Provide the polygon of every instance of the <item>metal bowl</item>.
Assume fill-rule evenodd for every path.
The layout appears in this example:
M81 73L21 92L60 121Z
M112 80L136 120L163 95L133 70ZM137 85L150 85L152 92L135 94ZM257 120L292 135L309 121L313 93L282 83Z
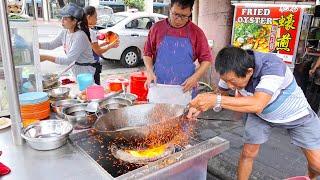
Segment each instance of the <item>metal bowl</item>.
M43 121L37 122L30 125L25 128L23 128L21 135L31 147L37 150L50 150L58 148L65 144L69 135L73 129L71 124L69 122L62 120L45 120Z
M117 97L130 100L132 102L133 102L137 99L137 95L130 93L122 93L117 96Z
M43 88L46 89L50 89L56 85L57 83L58 85L58 75L56 74L47 74L42 76L43 80L42 79Z
M60 100L55 102L51 104L51 106L54 112L58 114L58 116L63 117L62 114L62 110L64 107L68 107L76 104L78 104L82 103L78 100L74 99L68 99L64 100Z
M86 129L91 127L95 122L97 118L97 115L94 113L88 112L86 111L87 103L80 103L82 104L78 104L67 107L64 107L62 110L62 116L72 124L75 129Z
M49 91L48 92L48 93L50 100L55 101L63 100L68 98L70 92L70 88L64 87L61 87L53 89Z
M118 97L113 97L115 98L108 99L100 102L99 105L99 116L107 113L111 111L126 107L128 106L132 106L134 104L130 100Z

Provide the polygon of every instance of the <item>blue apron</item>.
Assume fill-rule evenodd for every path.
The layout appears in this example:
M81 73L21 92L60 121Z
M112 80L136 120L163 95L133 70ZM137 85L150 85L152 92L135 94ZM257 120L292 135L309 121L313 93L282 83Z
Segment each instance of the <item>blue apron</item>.
M154 66L154 71L157 78L157 83L162 84L176 85L180 85L195 72L195 65L193 59L193 50L191 40L190 41L189 29L187 29L188 33L188 37L184 38L185 37L180 37L170 36L166 34L158 49L157 48L157 53L156 60ZM193 98L195 95L193 91Z

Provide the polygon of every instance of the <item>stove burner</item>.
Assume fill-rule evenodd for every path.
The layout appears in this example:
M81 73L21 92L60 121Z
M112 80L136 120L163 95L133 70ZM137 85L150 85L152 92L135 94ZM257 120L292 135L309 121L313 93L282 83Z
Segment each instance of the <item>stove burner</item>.
M174 145L170 144L169 144L168 144L162 146L165 146L163 152L158 155L151 154L155 156L148 155L144 155L145 153L144 152L149 150L139 151L125 150L117 147L116 145L111 145L111 152L114 157L123 161L136 164L144 165L162 158L167 156L175 152L175 148ZM154 150L161 148L163 147L158 147L153 149Z

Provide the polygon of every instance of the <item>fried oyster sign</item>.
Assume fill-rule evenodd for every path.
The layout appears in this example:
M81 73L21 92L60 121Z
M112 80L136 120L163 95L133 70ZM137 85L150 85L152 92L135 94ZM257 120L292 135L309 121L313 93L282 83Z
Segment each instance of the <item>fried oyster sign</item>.
M302 10L301 8L292 6L288 7L256 7L236 6L234 21L232 44L235 46L240 47L244 49L250 49L261 52L271 52L277 54L281 58L287 63L292 64L294 60L296 48L296 41L298 37L298 31L299 29Z

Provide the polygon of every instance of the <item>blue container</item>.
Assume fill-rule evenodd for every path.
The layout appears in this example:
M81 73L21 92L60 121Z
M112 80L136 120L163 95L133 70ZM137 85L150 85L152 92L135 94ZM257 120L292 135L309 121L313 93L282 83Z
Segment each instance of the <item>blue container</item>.
M77 75L77 80L79 87L80 91L82 91L86 89L88 87L92 85L94 81L93 76L93 75L88 73L86 74L81 74Z

